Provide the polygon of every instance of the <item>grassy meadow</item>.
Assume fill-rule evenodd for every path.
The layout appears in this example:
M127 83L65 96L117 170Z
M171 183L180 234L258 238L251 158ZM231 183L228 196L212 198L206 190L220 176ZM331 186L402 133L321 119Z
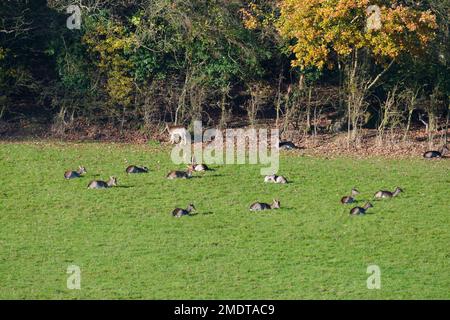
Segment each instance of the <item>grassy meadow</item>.
M216 171L196 174L191 180L166 180L165 175L171 170L184 168L172 164L169 156L170 148L154 145L87 143L28 142L0 144L0 165L3 171L0 182L0 299L344 299L450 299L450 160L427 161L420 158L396 159L372 158L361 160L350 158L315 158L287 152L281 154L280 173L292 183L285 185L265 184L257 166L247 165L212 166ZM366 216L349 217L350 206L341 205L339 199L355 186L360 190L358 205L363 205L379 189L393 190L398 185L406 191L394 200L373 201L374 207ZM81 290L67 290L67 266L75 264L81 268ZM119 186L108 190L89 190L85 187L91 179L107 180L110 175L117 175ZM381 290L369 290L366 285L368 265L378 265L381 270ZM280 198L282 209L264 212L249 212L248 207L254 201L271 202L273 198ZM198 210L195 215L176 219L169 214L176 207L185 208L192 201ZM67 181L62 177L65 170L76 168L85 165L88 171L84 178ZM128 164L146 165L151 169L148 174L127 176L124 170Z

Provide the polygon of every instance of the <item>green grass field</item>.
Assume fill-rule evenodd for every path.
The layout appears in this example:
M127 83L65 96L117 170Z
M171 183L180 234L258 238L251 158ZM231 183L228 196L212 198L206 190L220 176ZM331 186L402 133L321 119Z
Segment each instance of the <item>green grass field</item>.
M280 170L292 183L286 185L264 184L258 166L244 165L213 166L216 170L189 180L170 181L164 178L168 171L182 167L173 165L166 147L92 143L79 144L41 143L0 143L0 163L2 170L0 183L0 299L103 299L392 299L427 299L450 298L450 160L427 161L418 158L397 160L376 158L357 160L348 158L326 159L282 153ZM375 202L369 214L362 217L349 217L350 206L342 206L338 200L355 186L362 192L358 199L361 205L380 188L392 190L398 185L406 191L396 199ZM87 190L86 185L92 179L107 179L111 174L118 177L119 187L106 190ZM248 207L254 201L270 202L274 197L281 200L282 209L259 213L249 212ZM67 266L73 264L81 267L81 290L67 290ZM367 267L373 264L381 268L381 290L367 290ZM178 219L169 216L174 207L186 207L191 201L196 205L198 214ZM77 168L79 164L86 166L88 173L84 178L68 181L63 179L64 170ZM124 171L126 163L147 165L151 170L149 174L127 176Z

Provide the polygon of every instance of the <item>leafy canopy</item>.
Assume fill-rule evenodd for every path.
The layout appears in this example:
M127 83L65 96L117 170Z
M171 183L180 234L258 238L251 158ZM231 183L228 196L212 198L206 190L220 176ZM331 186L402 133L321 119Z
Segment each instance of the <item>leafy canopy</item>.
M347 57L357 50L365 48L378 60L385 58L394 59L405 53L418 54L433 38L437 27L436 18L430 11L424 11L399 3L399 1L339 0L280 0L278 3L280 12L277 27L281 35L291 43L290 49L295 55L292 65L302 69L313 66L321 69L325 66L332 67L336 56L343 58ZM367 10L370 5L376 5L380 8L381 28L374 30L368 30L366 26L369 15Z

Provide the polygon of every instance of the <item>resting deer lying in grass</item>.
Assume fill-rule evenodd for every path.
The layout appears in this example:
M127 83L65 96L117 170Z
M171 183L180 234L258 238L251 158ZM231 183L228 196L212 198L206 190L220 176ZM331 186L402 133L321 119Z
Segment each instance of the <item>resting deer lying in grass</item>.
M210 170L208 166L204 164L198 164L196 161L195 157L192 157L191 160L191 165L187 166L193 171L200 172L202 172Z
M176 217L180 217L186 215L190 215L191 212L196 210L195 206L192 204L191 204L185 209L177 208L172 211L172 216Z
M192 172L194 171L190 168L188 168L187 171L172 171L167 174L166 178L169 179L187 179L192 177Z
M423 154L423 157L427 159L437 158L441 158L445 156L449 151L448 147L445 144L441 150L442 151L428 151Z
M111 176L109 180L107 182L99 180L96 180L92 181L88 184L88 188L91 189L104 189L109 188L115 186L117 186L117 178L112 176Z
M284 184L288 183L287 179L285 177L281 176L277 176L275 182L276 183L280 184Z
M132 166L128 166L125 171L126 171L127 174L142 173L146 173L148 172L148 168L147 167L143 167L139 166L131 165Z
M369 202L365 204L364 207L355 207L350 210L350 215L364 215L369 208L373 208L373 205Z
M288 182L286 178L282 176L273 175L272 175L265 176L264 181L264 182L273 183L284 184L288 183Z
M398 195L404 191L400 188L398 186L394 191L394 192L387 191L383 190L381 190L375 193L374 197L378 199L388 198L392 198L397 196Z
M351 196L345 196L341 198L341 203L343 204L347 204L354 203L355 201L354 197L360 193L357 189L353 188L351 192Z
M291 150L298 149L298 148L293 142L289 141L283 141L279 143L279 149L287 150Z
M273 199L273 203L270 205L271 204L257 202L253 203L250 207L250 211L259 211L264 210L279 209L280 207L280 201L278 200Z
M86 167L80 166L79 165L79 169L76 171L66 171L64 174L64 178L67 179L79 178L80 177L87 172L85 168Z

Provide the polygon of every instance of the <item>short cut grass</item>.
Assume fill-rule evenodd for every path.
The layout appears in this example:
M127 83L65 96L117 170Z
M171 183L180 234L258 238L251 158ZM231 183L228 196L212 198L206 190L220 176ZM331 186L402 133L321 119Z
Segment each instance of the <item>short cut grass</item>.
M426 161L420 158L398 160L378 158L359 160L347 158L323 159L282 153L280 171L291 182L286 185L264 183L258 166L246 165L212 166L216 171L194 174L194 179L170 181L164 177L171 170L185 168L171 164L168 148L159 146L89 143L46 143L4 143L0 145L0 164L3 169L0 188L0 298L5 299L250 299L450 299L450 255L449 160ZM371 199L374 206L365 217L349 217L352 205L342 206L339 198L350 193L354 186L362 193L356 197L358 206ZM119 186L105 190L87 190L87 183L93 179L107 180L110 175L117 176ZM67 290L68 265L78 265L81 271L81 290ZM381 271L381 290L367 289L367 267L377 264ZM281 209L261 212L249 212L249 205L256 201L271 203L273 198L281 200ZM394 190L397 185L405 192L392 200L372 201L373 195L379 189ZM89 172L82 178L68 181L63 178L64 170L75 169L83 164ZM185 208L191 202L197 209L194 215L177 219L170 214L175 207ZM126 175L125 168L131 164L149 166L149 174Z

